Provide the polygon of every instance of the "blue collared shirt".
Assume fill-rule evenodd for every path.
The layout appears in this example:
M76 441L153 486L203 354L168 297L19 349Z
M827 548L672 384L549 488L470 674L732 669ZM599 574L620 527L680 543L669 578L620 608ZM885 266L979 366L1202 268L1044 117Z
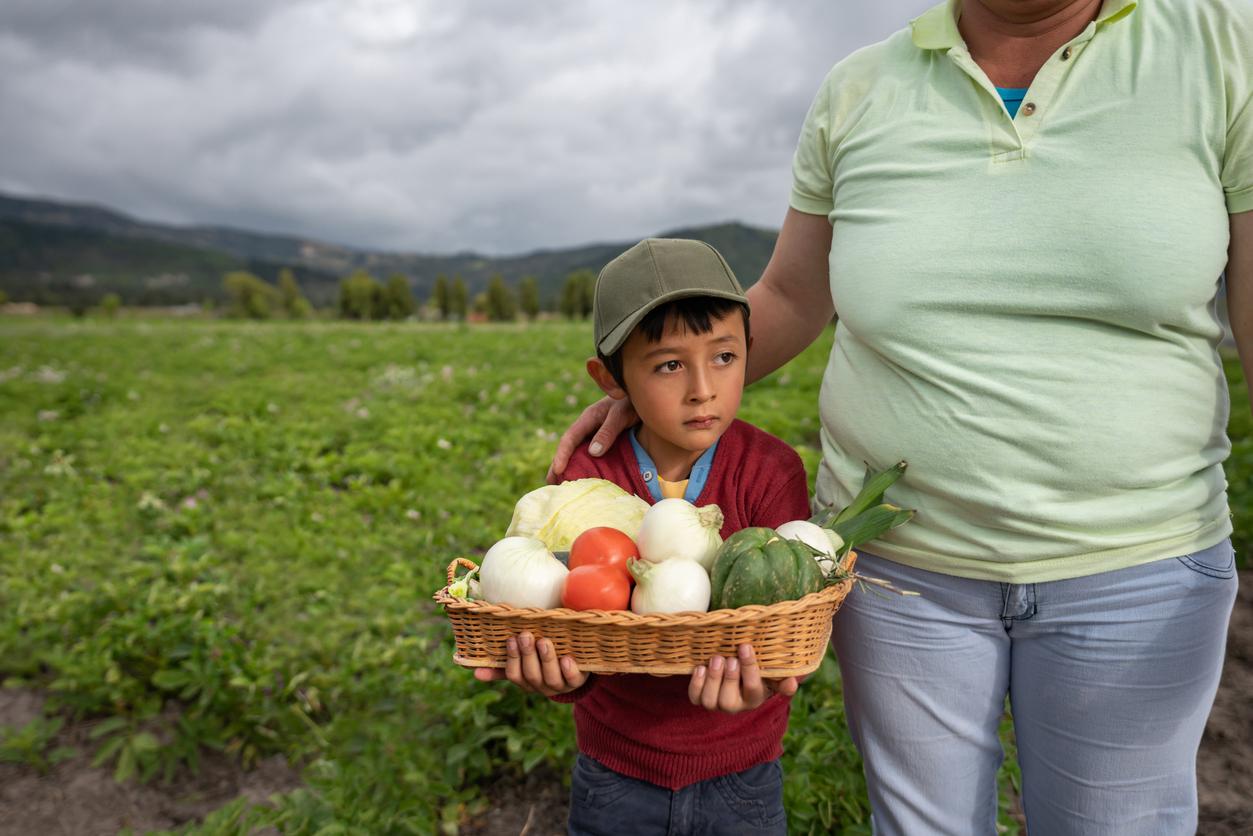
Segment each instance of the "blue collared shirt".
M655 464L647 452L638 441L634 426L630 431L629 436L643 479L655 503L662 499L659 473ZM703 453L692 466L683 498L694 504L705 486L718 444L717 441Z

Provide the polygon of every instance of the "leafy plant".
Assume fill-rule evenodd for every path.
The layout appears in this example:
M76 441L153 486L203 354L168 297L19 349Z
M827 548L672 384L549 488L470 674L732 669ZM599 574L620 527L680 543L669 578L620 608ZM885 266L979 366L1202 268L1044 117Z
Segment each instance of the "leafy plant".
M78 751L71 747L56 745L55 738L65 722L59 717L38 717L19 727L0 725L0 762L22 764L33 768L43 775L57 764L76 755Z
M558 434L598 392L580 371L592 338L586 322L486 326L310 321L165 321L123 318L0 320L0 541L7 560L0 560L0 679L48 692L54 717L0 734L2 757L46 769L63 756L54 743L62 716L97 722L93 756L121 777L155 781L196 766L203 750L219 748L250 764L276 753L303 767L304 787L263 804L233 802L183 833L240 834L271 826L285 833L452 833L486 805L482 788L492 780L541 768L567 772L575 748L569 708L500 685L485 686L451 663L451 630L430 599L453 556L479 557L505 530L516 498L541 484ZM795 698L786 751L786 800L794 833L869 832L861 765L845 728L837 668L829 661ZM749 389L740 415L790 442L814 475L819 457L817 390L830 343L830 332L783 370ZM1249 548L1253 455L1247 400L1235 361L1227 358L1232 390L1230 493L1241 553ZM1012 788L1012 756L1003 773Z
M136 775L143 781L149 780L158 768L160 744L157 738L149 732L134 729L127 718L118 716L107 719L93 729L90 736L94 739L109 737L93 759L92 766L99 766L111 760L116 761L115 781L123 782Z

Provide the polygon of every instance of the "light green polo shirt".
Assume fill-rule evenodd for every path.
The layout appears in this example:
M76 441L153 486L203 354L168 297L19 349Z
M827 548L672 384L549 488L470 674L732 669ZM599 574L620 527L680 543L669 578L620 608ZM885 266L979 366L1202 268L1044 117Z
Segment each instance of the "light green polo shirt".
M792 207L828 216L833 225L829 283L840 322L821 388L822 453L816 500L843 505L857 492L868 464L880 469L905 458L910 468L888 497L919 512L914 520L874 544L870 550L904 564L966 577L1023 583L1081 576L1183 554L1213 545L1232 532L1221 464L1228 454L1228 396L1217 348L1222 333L1214 304L1229 238L1229 214L1253 209L1253 6L1243 0L1107 0L1097 20L1050 58L1035 78L1015 119L1009 117L993 86L964 46L956 24L957 3L932 9L904 30L843 60L828 74L807 117L795 156Z

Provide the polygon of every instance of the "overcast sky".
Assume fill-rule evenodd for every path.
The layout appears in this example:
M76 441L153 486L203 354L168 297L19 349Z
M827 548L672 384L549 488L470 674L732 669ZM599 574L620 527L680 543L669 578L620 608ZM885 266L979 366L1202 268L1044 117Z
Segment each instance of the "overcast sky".
M640 237L680 226L730 220L777 228L786 208L792 150L807 106L830 65L853 50L887 36L930 5L929 0L618 0L26 0L0 0L0 191L106 204L141 218L183 224L220 224L299 235L364 247L432 253L472 250L496 254Z

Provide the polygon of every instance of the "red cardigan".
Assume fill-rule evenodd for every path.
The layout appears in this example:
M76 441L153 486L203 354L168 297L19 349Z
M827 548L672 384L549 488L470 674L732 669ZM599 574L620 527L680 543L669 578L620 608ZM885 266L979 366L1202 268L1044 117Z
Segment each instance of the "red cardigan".
M729 715L692 705L687 697L688 676L617 675L593 675L581 689L554 699L575 703L574 714L579 750L619 773L671 789L742 770L780 757L791 699L776 694L755 710ZM717 504L724 513L723 538L747 526L776 527L785 522L809 517L807 477L798 454L784 442L738 419L722 435L704 488L695 505ZM628 434L624 432L602 458L592 458L584 445L575 452L563 475L566 480L590 477L607 479L652 503L651 495L642 477Z

